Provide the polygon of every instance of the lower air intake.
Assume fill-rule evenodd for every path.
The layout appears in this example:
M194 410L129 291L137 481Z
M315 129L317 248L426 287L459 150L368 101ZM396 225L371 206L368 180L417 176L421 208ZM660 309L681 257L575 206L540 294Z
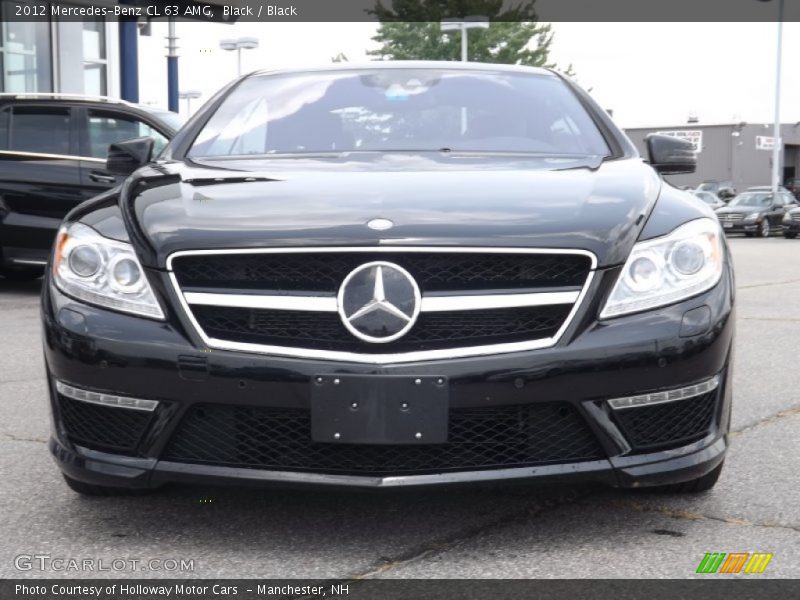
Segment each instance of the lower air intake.
M94 449L128 453L132 452L136 449L154 414L153 412L118 407L106 406L75 400L59 394L58 399L61 420L70 440L74 443Z
M717 403L718 389L693 398L614 411L612 413L615 420L628 441L635 450L646 451L682 446L701 439L709 433L714 423L714 417Z
M597 459L606 457L597 441L581 417L572 406L561 402L533 405L450 410L448 443L427 445L355 445L311 442L310 414L307 410L297 409L198 405L189 412L174 436L163 458L170 461L273 470L380 476L519 467Z

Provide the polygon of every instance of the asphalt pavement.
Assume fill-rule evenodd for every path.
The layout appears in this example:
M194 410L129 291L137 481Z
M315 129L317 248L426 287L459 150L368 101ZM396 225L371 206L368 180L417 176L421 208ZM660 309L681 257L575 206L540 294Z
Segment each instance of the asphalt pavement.
M761 577L800 577L800 376L800 240L731 238L737 277L738 324L734 377L733 440L722 477L712 492L690 496L609 490L590 486L551 489L523 486L417 491L348 492L174 487L143 497L83 498L66 488L46 448L49 424L42 359L38 305L39 283L18 284L0 279L0 475L0 577L190 576L208 578L486 577L490 578L593 577L692 577L705 552L772 552L774 557ZM127 565L119 571L40 570L30 555L44 555L53 559L102 560L105 567L122 558ZM159 571L130 567L130 560L164 560ZM192 561L193 570L178 572L163 570L181 559Z

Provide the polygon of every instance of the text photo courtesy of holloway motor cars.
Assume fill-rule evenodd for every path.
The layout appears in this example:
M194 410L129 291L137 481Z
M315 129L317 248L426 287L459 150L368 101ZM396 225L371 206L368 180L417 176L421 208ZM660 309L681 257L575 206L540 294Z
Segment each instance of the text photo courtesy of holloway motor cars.
M348 0L273 4L251 1L1 1L0 6L0 469L0 599L262 598L795 597L800 591L800 392L800 76L800 5L790 0L729 0L723 13L718 2L599 0Z

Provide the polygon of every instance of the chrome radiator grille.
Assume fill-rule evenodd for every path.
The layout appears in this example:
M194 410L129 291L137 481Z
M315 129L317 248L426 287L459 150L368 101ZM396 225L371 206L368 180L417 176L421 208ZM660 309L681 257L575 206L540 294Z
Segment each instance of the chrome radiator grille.
M371 363L390 363L481 355L547 347L556 343L576 312L594 273L596 262L593 254L580 250L554 250L475 248L364 248L331 248L192 251L175 253L167 260L170 277L183 306L198 334L209 347L290 356ZM386 343L371 343L355 337L342 321L340 288L351 272L375 261L397 265L413 279L419 287L418 317L407 333Z

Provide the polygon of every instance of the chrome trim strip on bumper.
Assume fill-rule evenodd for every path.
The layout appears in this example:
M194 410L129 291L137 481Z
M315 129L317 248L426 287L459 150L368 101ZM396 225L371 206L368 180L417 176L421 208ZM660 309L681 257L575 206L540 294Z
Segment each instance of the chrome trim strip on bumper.
M189 464L166 461L159 461L154 477L160 474L193 476L199 474L211 477L246 479L257 481L284 483L304 483L316 485L346 486L376 488L392 488L487 481L520 479L524 478L596 473L600 475L608 472L613 468L607 459L567 463L570 468L569 473L565 473L564 464L549 465L515 468L478 470L416 475L392 476L370 476L325 474L309 472L278 471L244 468Z
M459 358L534 350L550 347L556 344L572 322L590 287L596 272L597 258L591 251L577 249L557 249L492 247L394 246L380 246L336 247L268 248L178 251L168 256L166 264L169 279L184 313L200 339L210 348L287 357L344 361L378 365ZM472 310L482 308L489 299L513 304L495 305L490 308L526 306L515 297L527 296L536 305L573 303L572 308L558 331L551 337L519 342L436 350L425 350L390 354L380 353L360 353L235 342L209 337L194 317L189 299L211 301L208 295L182 291L173 269L173 260L181 256L224 255L338 253L437 253L582 255L591 259L590 269L580 292L546 292L535 294L512 294L461 296L456 297L436 296L422 299L423 306L428 303L428 311L447 310L470 310L470 308L443 308L443 302L458 300L458 306L472 306ZM299 299L303 306L312 306L327 312L338 309L337 298L290 296L263 296L239 295L229 304L219 304L221 294L211 294L215 305L242 307L232 303L240 301L263 304L252 308L276 308L276 304L296 310L299 305L295 301Z
M24 265L31 266L44 266L48 265L46 260L22 259L12 258L11 261L14 264Z
M159 402L155 400L142 399L115 395L87 390L75 387L58 380L55 381L58 393L74 400L108 407L128 409L151 412L157 408Z
M581 293L575 292L554 292L484 295L421 297L421 312L443 312L492 309L565 304L574 304ZM189 305L201 305L275 310L338 312L337 297L325 297L278 295L237 294L186 292L184 296Z

